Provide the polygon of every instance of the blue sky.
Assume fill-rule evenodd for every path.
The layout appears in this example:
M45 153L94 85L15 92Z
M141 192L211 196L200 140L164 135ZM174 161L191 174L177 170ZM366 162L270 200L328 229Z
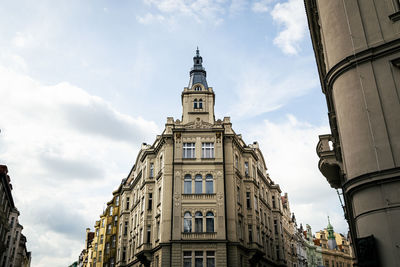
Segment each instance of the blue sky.
M180 93L189 82L189 73L196 47L199 46L207 73L208 84L213 87L216 94L216 118L231 117L235 131L242 134L247 143L258 140L264 154L271 177L288 194L292 211L296 214L298 223L310 224L315 232L326 226L328 214L337 231L346 233L347 229L336 194L318 170L315 149L319 134L329 133L325 100L321 91L302 0L130 0L108 1L41 1L5 0L0 7L0 126L0 163L8 165L14 189L13 193L28 242L28 249L33 251L33 266L66 266L74 261L83 247L85 227L92 227L115 188L129 172L142 142L152 143L156 135L162 132L167 116L181 117Z

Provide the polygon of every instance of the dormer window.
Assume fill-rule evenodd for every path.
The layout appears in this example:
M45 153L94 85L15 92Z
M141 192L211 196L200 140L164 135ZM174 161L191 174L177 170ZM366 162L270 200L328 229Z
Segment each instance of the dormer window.
M201 87L199 86L197 86L193 89L196 91L201 91Z
M194 107L193 105L194 109L196 109L198 108L198 103L197 99L194 99Z
M202 109L203 108L203 104L202 99L199 99L198 103L199 109Z

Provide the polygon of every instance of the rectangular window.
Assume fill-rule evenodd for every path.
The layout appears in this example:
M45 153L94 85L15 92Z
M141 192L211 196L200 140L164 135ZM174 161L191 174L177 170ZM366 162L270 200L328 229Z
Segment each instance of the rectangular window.
M149 177L152 178L154 177L154 163L150 163L150 170Z
M274 220L274 228L275 234L278 234L278 227L277 220Z
M195 251L195 267L203 267L203 251Z
M272 196L272 205L275 210L276 206L275 196Z
M256 178L257 177L256 172L256 168L253 164L252 170L253 168L253 178Z
M183 266L186 267L192 267L192 252L190 251L184 251L183 254L183 262L184 262Z
M106 248L105 253L108 254L109 254L110 248L110 244L108 243L106 243Z
M276 257L279 261L280 258L279 247L277 244L276 249Z
M99 257L98 261L101 262L102 258L102 251L99 251Z
M100 244L104 243L103 242L103 238L104 238L102 234L100 237Z
M246 205L247 209L251 209L251 205L250 192L246 192Z
M118 195L116 198L116 206L119 206L119 201L120 197Z
M145 202L144 195L141 200L142 201L141 206L141 211L144 212L145 206Z
M152 208L152 193L149 193L148 196L148 210L151 210Z
M116 246L116 235L113 235L112 238L112 248L115 248Z
M213 178L211 175L206 175L206 194L210 194L214 193Z
M112 216L113 211L113 207L111 206L109 210L109 216Z
M114 217L114 226L117 226L118 222L118 217L116 214Z
M195 192L196 194L200 194L204 191L202 191L203 180L201 175L196 175L195 180Z
M245 171L245 176L248 177L249 175L249 166L248 162L246 162L244 163Z
M215 267L215 252L213 251L206 251L206 261L207 267Z
M202 143L202 158L214 158L214 143Z
M110 224L108 224L107 227L107 234L111 234L112 225Z
M249 243L252 243L253 241L253 236L252 225L249 224L248 227L248 233L249 237L248 235L249 241Z
M183 146L183 158L195 158L195 143L184 143Z
M161 194L162 190L161 185L158 189L158 203L161 203Z
M256 195L254 195L254 209L257 210L258 210L258 199Z
M157 233L157 239L161 238L160 237L160 221L157 221L156 228L157 226L156 231L157 229L156 235Z
M187 194L191 194L192 192L192 179L191 175L185 175L184 182L184 193Z
M147 226L147 240L146 238L147 242L147 243L151 243L151 226Z
M235 154L235 167L238 168L239 168L239 160L238 155Z
M124 262L126 259L126 247L123 247L122 254L122 261Z
M128 196L126 199L126 210L129 210L130 204L130 199Z
M126 236L128 232L128 221L125 221L124 224L124 230L123 234Z

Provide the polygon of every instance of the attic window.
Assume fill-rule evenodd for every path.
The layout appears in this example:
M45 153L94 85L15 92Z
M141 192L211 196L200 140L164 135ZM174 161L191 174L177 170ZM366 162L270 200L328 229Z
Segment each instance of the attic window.
M201 91L201 87L200 86L196 86L194 90L197 91Z

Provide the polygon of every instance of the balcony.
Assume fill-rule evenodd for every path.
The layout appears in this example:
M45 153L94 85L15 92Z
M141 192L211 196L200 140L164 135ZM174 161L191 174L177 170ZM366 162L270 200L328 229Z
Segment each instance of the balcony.
M216 239L217 235L217 233L215 232L183 232L182 235L182 239L185 240L205 240Z
M333 140L332 135L328 134L326 135L320 135L318 145L317 143L316 151L320 159L318 165L321 172L326 178L332 188L336 188L336 189L341 187L341 163L337 159Z
M202 194L198 193L200 194L182 194L182 199L185 200L194 200L207 199L207 200L211 199L215 199L215 193L209 194L204 193Z

